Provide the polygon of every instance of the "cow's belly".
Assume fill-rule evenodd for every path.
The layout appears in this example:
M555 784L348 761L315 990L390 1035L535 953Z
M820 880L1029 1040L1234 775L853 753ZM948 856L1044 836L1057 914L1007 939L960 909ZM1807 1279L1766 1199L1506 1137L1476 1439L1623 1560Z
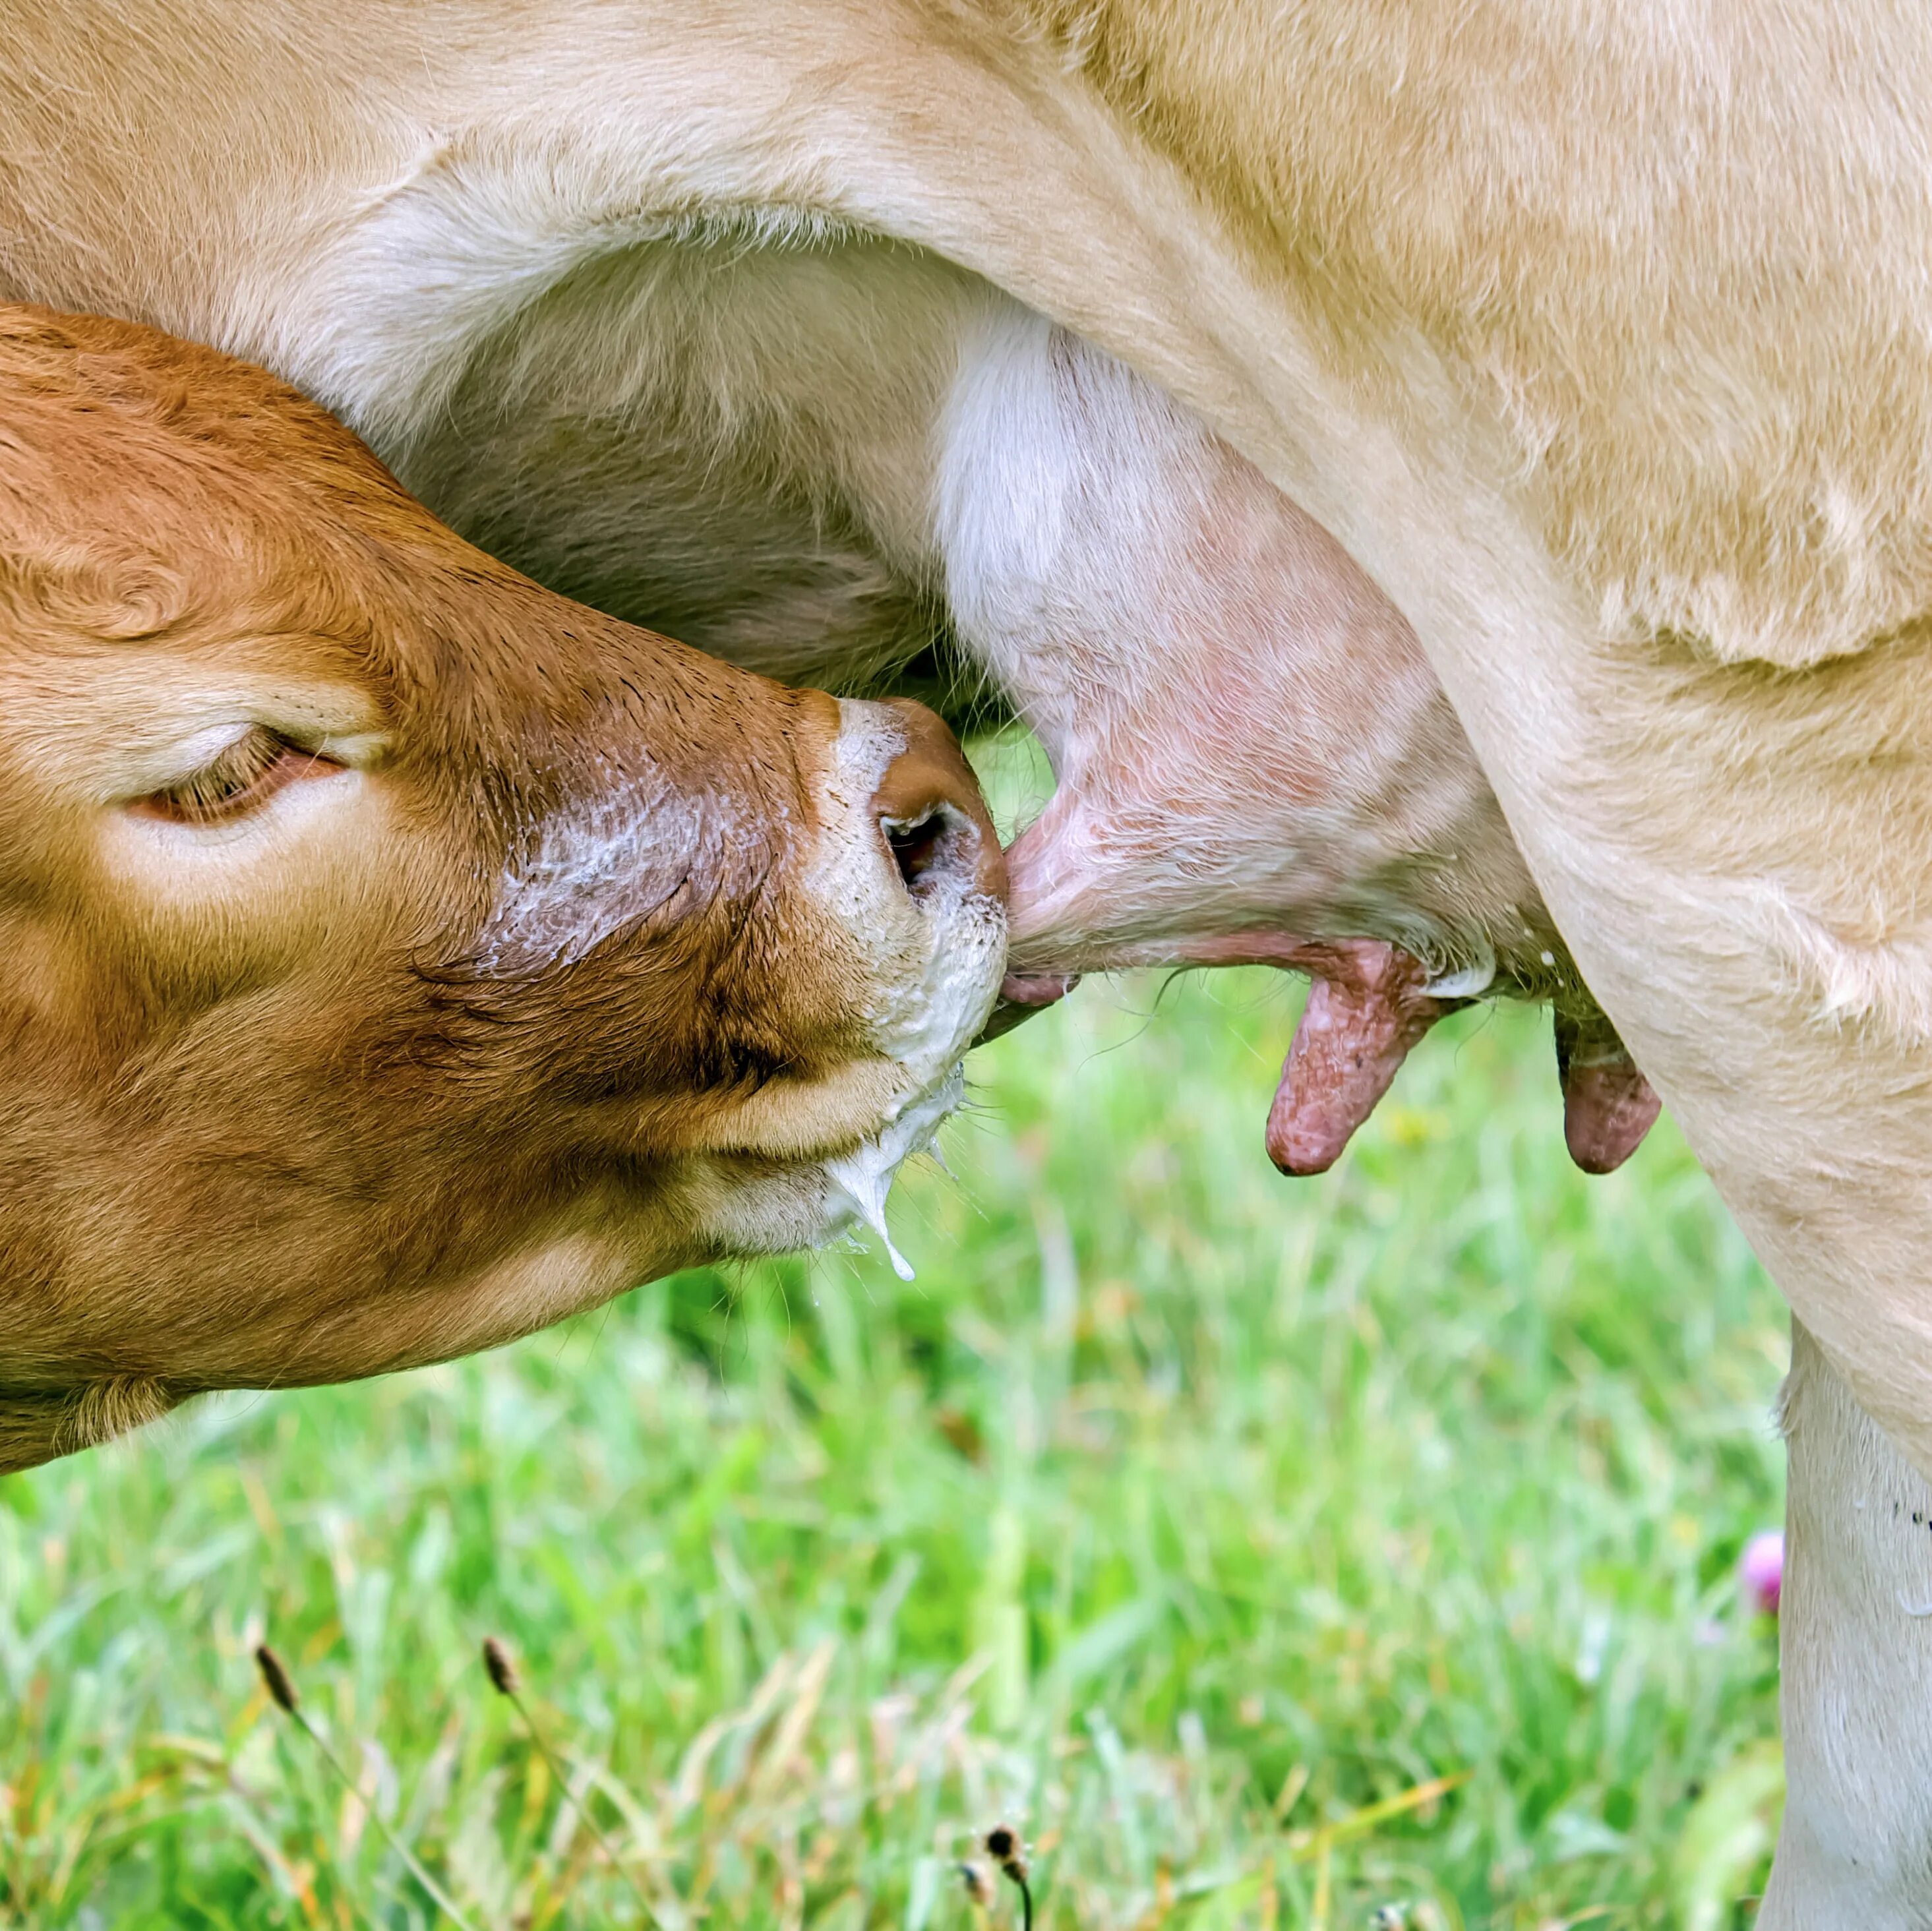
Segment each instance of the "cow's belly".
M1505 976L1547 989L1552 935L1452 713L1403 622L1339 548L1170 400L968 274L920 250L850 235L751 247L728 231L616 252L575 271L476 347L447 401L385 451L406 481L467 535L555 589L771 674L849 690L888 680L956 629L965 670L983 674L1044 738L1063 787L1042 848L1032 949L1042 970L1174 961L1192 943L1255 927L1390 939L1459 968L1505 955Z
M849 691L883 684L932 647L945 625L928 514L932 436L969 316L996 298L984 283L921 251L846 235L752 247L728 232L623 250L579 268L476 347L448 401L388 454L405 481L472 540L565 593L769 674Z

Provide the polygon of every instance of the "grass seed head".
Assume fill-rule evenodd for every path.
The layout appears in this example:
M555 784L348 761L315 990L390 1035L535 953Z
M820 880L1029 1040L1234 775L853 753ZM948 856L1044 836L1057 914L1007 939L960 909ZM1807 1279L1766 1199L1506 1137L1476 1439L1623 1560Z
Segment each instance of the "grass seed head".
M1003 1824L995 1825L988 1831L982 1843L987 1855L996 1861L1002 1873L1018 1889L1022 1906L1022 1931L1033 1931L1034 1903L1023 1842L1012 1828Z
M266 1642L258 1645L254 1654L258 1668L268 1694L277 1705L287 1714L296 1714L298 1701L292 1681L278 1655Z
M994 1825L987 1831L982 1842L986 1855L993 1859L1007 1877L1017 1884L1024 1884L1029 1875L1022 1839L1010 1826L1001 1824Z
M484 1639L482 1648L483 1661L490 1680L496 1691L507 1697L514 1697L520 1687L520 1681L512 1656L506 1644L492 1635Z

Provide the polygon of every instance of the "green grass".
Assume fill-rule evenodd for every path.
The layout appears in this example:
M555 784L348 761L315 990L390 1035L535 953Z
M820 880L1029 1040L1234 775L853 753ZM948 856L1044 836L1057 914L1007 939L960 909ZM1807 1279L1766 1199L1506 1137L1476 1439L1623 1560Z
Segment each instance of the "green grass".
M986 1823L1011 1819L1032 1839L1045 1925L1363 1927L1390 1903L1414 1927L1741 1926L1775 1801L1774 1639L1738 1609L1732 1567L1746 1534L1780 1517L1781 1461L1767 1414L1786 1346L1780 1305L1666 1122L1623 1174L1587 1182L1565 1162L1544 1019L1525 1012L1466 1016L1429 1041L1336 1174L1290 1183L1268 1166L1261 1128L1293 1009L1284 982L1237 976L1096 987L976 1058L977 1105L944 1143L956 1180L927 1166L902 1181L892 1220L920 1278L905 1286L869 1251L680 1278L496 1356L352 1388L213 1400L143 1438L0 1483L0 1922L56 1929L431 1924L434 1906L259 1690L249 1652L266 1633L364 1792L483 1930L644 1922L476 1662L486 1633L515 1645L545 1731L664 1925L979 1927L952 1866Z

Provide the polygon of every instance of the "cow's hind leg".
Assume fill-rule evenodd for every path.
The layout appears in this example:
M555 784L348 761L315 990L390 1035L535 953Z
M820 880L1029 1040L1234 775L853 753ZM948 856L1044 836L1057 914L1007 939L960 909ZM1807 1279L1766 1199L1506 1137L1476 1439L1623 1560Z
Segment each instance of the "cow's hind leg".
M1792 1364L1783 1402L1790 1459L1787 1557L1781 1608L1782 1695L1789 1795L1774 1873L1758 1922L1758 1931L1924 1931L1932 1927L1932 1489L1858 1405L1808 1332L1794 1322Z

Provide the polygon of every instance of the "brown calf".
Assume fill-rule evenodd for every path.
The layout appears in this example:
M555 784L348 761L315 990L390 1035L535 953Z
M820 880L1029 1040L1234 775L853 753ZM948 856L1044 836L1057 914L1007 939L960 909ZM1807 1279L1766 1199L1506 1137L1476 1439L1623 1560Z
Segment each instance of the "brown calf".
M992 1004L1004 950L1002 859L974 782L943 726L915 705L860 705L780 687L544 592L437 524L334 420L257 369L128 324L0 310L0 1471L100 1438L207 1387L332 1381L451 1355L520 1334L660 1271L711 1256L806 1243L879 1204L892 1168L957 1098L958 1057Z

